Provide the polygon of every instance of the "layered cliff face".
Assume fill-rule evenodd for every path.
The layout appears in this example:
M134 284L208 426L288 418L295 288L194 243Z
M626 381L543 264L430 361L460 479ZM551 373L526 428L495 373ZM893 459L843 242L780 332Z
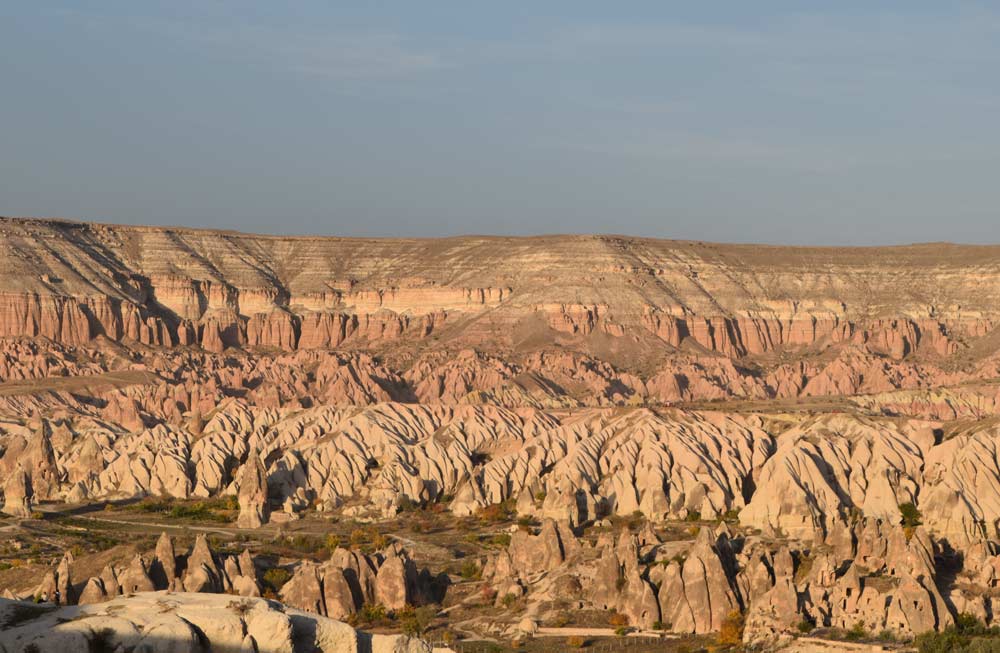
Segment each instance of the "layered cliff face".
M592 353L608 341L643 350L690 346L734 358L836 343L862 344L898 360L915 353L947 357L993 329L1000 297L1000 248L936 245L864 249L782 248L724 245L600 236L517 238L468 237L434 240L391 240L275 237L173 228L112 226L48 220L0 219L0 274L0 336L43 336L67 344L79 344L101 336L156 345L198 344L211 351L243 346L283 349L339 347L346 342L375 349L395 340L418 343L433 333L437 341L501 350L536 343L571 342Z

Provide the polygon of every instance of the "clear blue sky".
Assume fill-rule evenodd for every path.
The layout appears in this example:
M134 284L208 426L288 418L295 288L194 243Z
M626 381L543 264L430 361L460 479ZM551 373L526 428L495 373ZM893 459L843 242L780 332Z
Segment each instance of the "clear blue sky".
M424 235L598 232L737 242L872 244L924 241L1000 242L1000 4L953 2L617 2L574 0L546 2L293 2L32 0L0 3L0 214L66 217L120 222L194 225L268 232L355 235Z

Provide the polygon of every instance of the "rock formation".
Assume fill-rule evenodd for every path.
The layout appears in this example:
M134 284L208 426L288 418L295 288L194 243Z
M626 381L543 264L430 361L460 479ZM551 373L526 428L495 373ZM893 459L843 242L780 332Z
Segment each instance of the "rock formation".
M268 496L267 473L256 451L251 451L246 462L241 469L237 482L239 489L238 497L240 512L237 525L242 528L256 528L267 522L268 514Z
M255 651L273 653L288 653L303 649L320 653L359 653L363 651L404 651L408 653L431 653L431 647L421 640L401 635L372 635L357 631L343 623L314 614L302 612L260 599L248 598L238 599L225 595L148 592L113 599L104 603L52 610L37 610L33 604L0 599L0 624L17 614L14 625L0 630L0 646L3 650L72 651L104 650L171 651L182 653L223 653L231 651Z
M24 518L30 517L32 513L32 501L33 495L30 477L19 462L4 484L4 512L12 516Z
M192 230L0 218L0 462L6 514L28 518L35 503L238 499L238 528L276 530L274 522L342 517L367 521L401 518L418 506L464 521L496 509L519 519L508 546L494 547L482 573L496 610L523 600L530 633L545 603L564 598L583 608L612 612L632 626L706 635L742 613L748 645L781 644L804 624L906 636L945 628L964 612L992 625L1000 576L1000 389L1000 355L994 331L1000 317L1000 248L934 245L874 250L711 245L619 237L460 238L443 241L268 237ZM367 602L397 613L439 600L448 584L395 542L375 554L337 548L329 559L265 561L250 552L212 551L203 534L187 552L163 534L152 551L130 550L74 579L72 560L48 550L32 587L4 587L19 596L87 607L138 600L152 590L256 597L268 588L257 575L274 563L294 573L280 594L295 609L339 619L353 618ZM234 650L278 648L297 620L248 606L251 613L204 625L204 636ZM189 627L166 618L162 624L132 623L144 638L158 631L187 643Z

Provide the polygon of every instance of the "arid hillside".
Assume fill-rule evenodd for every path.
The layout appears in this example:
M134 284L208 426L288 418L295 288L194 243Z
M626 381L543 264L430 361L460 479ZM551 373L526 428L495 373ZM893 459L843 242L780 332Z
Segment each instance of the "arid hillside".
M162 626L183 650L408 650L506 651L613 650L627 634L637 651L747 650L979 650L1000 640L1000 332L1000 248L934 245L863 249L739 246L602 236L401 240L279 237L181 229L2 218L0 254L0 585L0 621L25 618L0 639L7 651L65 636L95 647L113 624L119 642L155 642ZM225 623L184 617L204 605L219 607ZM357 643L343 649L317 639L323 628ZM151 603L174 615L152 623L143 616ZM272 649L258 618L281 627Z
M100 336L157 344L198 344L213 352L229 346L271 347L286 350L349 346L376 349L428 340L503 352L566 341L593 353L611 349L626 358L629 346L645 351L688 347L736 357L835 342L862 342L898 358L916 350L948 355L993 328L1000 300L1000 248L934 244L886 248L816 248L727 245L607 236L555 236L526 238L470 237L418 240L263 236L183 228L137 227L0 218L1 335L45 336L66 344L80 344Z

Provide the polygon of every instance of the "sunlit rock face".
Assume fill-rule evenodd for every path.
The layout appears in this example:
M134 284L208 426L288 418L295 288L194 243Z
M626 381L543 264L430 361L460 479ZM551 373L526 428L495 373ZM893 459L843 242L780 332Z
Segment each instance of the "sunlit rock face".
M235 531L248 538L306 518L383 522L422 506L457 524L495 511L512 527L479 554L489 610L523 604L528 630L542 607L564 598L583 610L612 611L632 627L702 635L719 631L741 614L747 645L778 645L810 625L907 636L948 627L963 611L993 624L1000 567L1000 429L1000 355L994 331L1000 304L1000 248L939 246L868 249L743 247L616 237L393 239L285 238L197 230L0 219L0 477L10 528L23 527L45 505L225 498ZM287 561L290 581L279 591L286 610L256 599L264 590L252 551L213 552L204 536L178 552L171 537L76 576L80 565L60 550L28 587L4 588L17 596L52 600L28 638L84 646L112 631L125 651L162 637L180 650L210 641L214 650L283 650L307 618L315 650L380 650L334 619L354 619L368 604L398 611L443 600L451 578L427 567L398 532L375 551L329 545L326 557ZM215 609L220 621L142 620L151 595L175 601L171 615ZM421 650L417 641L383 640L384 650ZM238 610L210 602L251 600Z

